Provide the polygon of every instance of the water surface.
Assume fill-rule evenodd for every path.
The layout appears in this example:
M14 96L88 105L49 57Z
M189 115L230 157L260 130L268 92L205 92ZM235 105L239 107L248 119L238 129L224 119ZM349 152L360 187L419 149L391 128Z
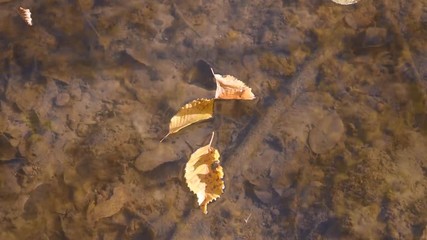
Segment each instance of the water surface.
M360 0L355 6L341 6L327 0L207 1L117 1L96 0L64 1L54 0L22 2L7 0L0 3L0 239L423 239L427 237L427 95L427 3L423 1ZM168 122L179 108L193 99L215 97L209 67L222 74L231 74L248 84L258 98L253 101L220 101L215 103L215 119L189 127L159 143L168 130ZM225 193L216 201L208 205L208 215L203 214L183 178L183 168L191 153L208 142L212 130L216 132L215 146L220 152L225 175ZM27 26L17 14L19 4L32 11L33 26Z

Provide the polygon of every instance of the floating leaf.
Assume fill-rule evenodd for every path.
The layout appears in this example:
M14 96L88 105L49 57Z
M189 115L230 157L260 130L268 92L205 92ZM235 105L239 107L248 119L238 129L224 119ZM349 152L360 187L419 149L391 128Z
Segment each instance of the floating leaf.
M204 213L207 214L207 204L216 199L219 198L222 193L225 186L222 179L224 175L222 167L219 164L220 155L217 149L216 149L211 146L214 135L213 133L209 144L196 150L191 156L185 167L185 178L189 189L197 195L198 203Z
M175 133L184 128L194 123L204 120L209 119L213 117L214 99L197 99L183 106L171 120L169 126L169 133L160 141L162 142L169 134Z
M251 88L249 88L246 84L234 77L230 75L225 75L215 74L212 69L211 69L216 81L217 87L215 95L215 98L220 99L232 99L251 100L255 99L255 95L252 92Z
M334 2L341 5L349 5L357 3L359 0L331 0Z
M26 8L19 7L18 12L21 17L27 24L27 25L32 26L32 22L31 13L29 9L24 9Z

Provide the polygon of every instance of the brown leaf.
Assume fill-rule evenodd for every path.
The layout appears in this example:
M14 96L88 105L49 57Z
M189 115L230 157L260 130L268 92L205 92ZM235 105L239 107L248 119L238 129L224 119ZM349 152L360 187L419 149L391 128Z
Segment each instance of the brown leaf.
M183 106L172 118L169 125L169 133L160 141L162 142L169 134L175 133L184 128L192 124L200 121L209 119L213 117L214 99L197 99Z
M198 203L204 213L207 214L207 204L216 199L219 198L222 193L225 186L222 179L224 175L222 167L219 164L220 155L217 149L211 147L212 142L214 135L212 132L212 137L209 144L196 150L191 156L185 167L185 177L187 184L191 191L197 195Z
M230 75L225 75L215 74L212 69L211 69L216 81L217 87L215 95L216 100L217 99L232 99L251 100L255 99L255 95L252 92L251 88L249 88L246 84L234 77Z
M19 7L18 12L21 17L27 24L27 25L32 26L32 22L31 13L29 9L24 9L26 8Z

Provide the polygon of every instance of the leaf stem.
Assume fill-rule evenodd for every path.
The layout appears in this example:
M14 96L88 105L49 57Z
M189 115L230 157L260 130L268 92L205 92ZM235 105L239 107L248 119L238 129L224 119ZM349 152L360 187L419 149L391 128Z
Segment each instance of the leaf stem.
M164 136L160 141L161 142L163 142L170 134L170 132Z
M210 146L208 147L211 147L214 137L214 136L215 135L213 131L212 134L210 141L208 145Z

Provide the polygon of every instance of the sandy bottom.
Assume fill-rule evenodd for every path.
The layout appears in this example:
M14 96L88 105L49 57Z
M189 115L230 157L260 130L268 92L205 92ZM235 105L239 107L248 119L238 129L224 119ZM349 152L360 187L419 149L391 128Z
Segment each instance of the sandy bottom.
M0 7L0 239L427 239L427 2L416 0L361 0L355 6L341 6L327 0L197 1L169 0L150 1L132 0L26 1L2 0ZM234 75L249 85L257 97L254 101L216 101L214 119L189 127L159 143L168 130L169 120L182 105L196 98L212 98L214 94L208 63L217 73ZM212 130L217 133L213 145L220 151L225 175L225 193L209 206L207 216L198 208L195 195L185 185L183 169L191 153L208 142ZM26 26L15 10L23 3L32 11L33 27Z

